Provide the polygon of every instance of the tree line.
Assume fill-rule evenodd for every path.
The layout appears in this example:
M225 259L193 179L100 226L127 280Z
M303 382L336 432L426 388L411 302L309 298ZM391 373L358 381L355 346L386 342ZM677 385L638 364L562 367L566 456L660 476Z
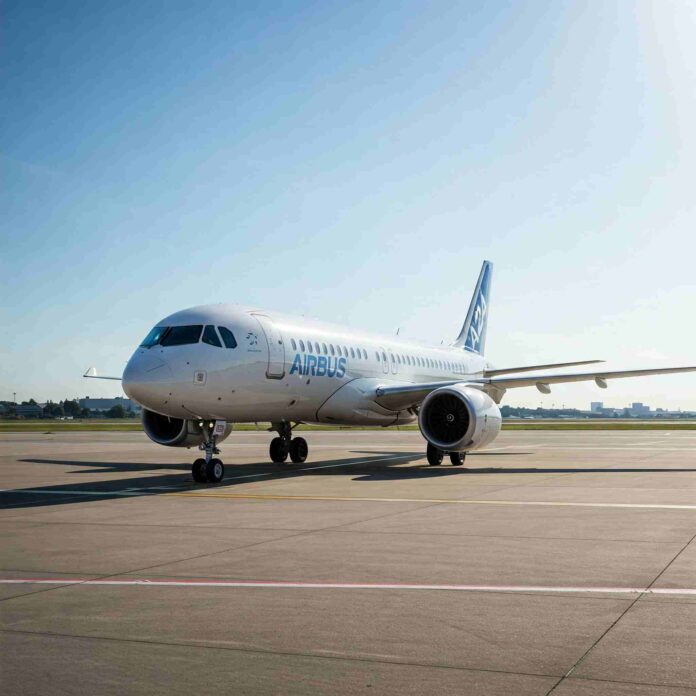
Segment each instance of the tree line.
M96 412L86 408L82 408L76 399L67 399L57 402L48 401L42 408L43 410L42 416L46 418L61 418L65 417L80 418L88 418L96 416L110 418L135 418L136 414L130 410L126 410L122 405L118 404L103 412ZM6 415L12 416L16 416L16 404L12 402L0 401L5 408ZM22 401L21 406L40 406L32 397L27 401Z

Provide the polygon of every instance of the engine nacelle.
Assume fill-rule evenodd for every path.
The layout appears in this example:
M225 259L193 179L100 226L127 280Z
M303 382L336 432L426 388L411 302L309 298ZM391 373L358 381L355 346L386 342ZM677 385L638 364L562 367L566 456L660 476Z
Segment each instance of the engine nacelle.
M419 413L419 428L427 441L441 450L453 452L466 452L480 448L492 442L500 431L502 422L500 410L494 401L484 392L471 387L453 385L439 388L430 393L423 401Z
M142 414L142 422L144 431L151 440L160 445L175 447L193 447L204 443L205 439L199 420L188 420L173 418L143 409ZM228 425L223 435L217 438L217 443L221 442L229 436L233 426Z

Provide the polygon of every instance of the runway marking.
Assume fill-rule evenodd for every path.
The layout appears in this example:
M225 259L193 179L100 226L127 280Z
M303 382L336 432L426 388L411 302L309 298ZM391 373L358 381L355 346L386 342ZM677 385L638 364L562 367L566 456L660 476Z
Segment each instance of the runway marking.
M191 491L164 494L167 495L187 497L273 500L284 500L379 502L444 504L475 505L541 506L597 507L604 508L674 509L696 510L696 505L688 504L644 504L558 501L525 501L503 500L404 498L347 497L339 496L297 496L262 494L207 493Z
M58 578L0 578L0 584L7 585L35 584L40 585L105 586L172 587L210 587L233 588L278 589L308 589L367 590L448 591L471 592L546 593L593 593L678 595L696 595L696 588L605 587L514 585L427 584L295 582L271 581L242 581L198 579L154 579L140 578L118 579Z
M333 496L317 496L228 493L205 493L207 492L185 491L157 493L164 496L221 499L258 500L317 501L362 502L442 504L463 505L541 506L566 507L657 509L696 510L696 505L692 504L611 503L597 502L549 501L527 501L505 500L465 499L396 498ZM153 495L147 491L155 489L142 488L138 491L134 490L99 491L28 489L20 490L0 489L0 492L26 494L109 497L119 496L126 497L137 497Z

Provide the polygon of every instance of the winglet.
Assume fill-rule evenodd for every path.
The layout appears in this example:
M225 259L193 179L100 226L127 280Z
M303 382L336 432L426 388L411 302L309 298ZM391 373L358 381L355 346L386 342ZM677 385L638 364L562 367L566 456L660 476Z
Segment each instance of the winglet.
M462 347L467 351L482 355L484 354L489 307L489 302L493 263L487 260L483 262L479 277L472 298L464 324L454 344L457 347Z

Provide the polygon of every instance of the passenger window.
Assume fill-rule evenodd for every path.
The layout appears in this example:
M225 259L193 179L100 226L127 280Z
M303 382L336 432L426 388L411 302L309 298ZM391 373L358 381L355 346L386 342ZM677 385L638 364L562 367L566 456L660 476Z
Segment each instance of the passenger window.
M333 344L329 344L329 347L331 355L334 356L335 354L335 352Z
M311 342L309 341L307 341L307 351L311 353L312 351L313 353L313 346Z
M203 329L203 325L192 325L186 326L171 327L167 333L163 337L161 341L161 346L174 346L198 343Z
M322 343L322 351L324 355L328 354L327 345L324 343Z
M218 326L218 330L222 338L223 342L228 349L232 349L237 347L237 343L235 338L232 332L228 328L224 327Z
M352 346L350 349L351 358L355 358L355 352Z
M366 360L368 359L368 355L366 350L364 349L362 350L364 359ZM360 350L359 348L358 350Z
M301 352L305 352L305 345L302 339L300 339L299 342Z
M214 326L210 325L206 325L203 332L202 341L207 344L218 347L222 347L222 343L221 343Z
M379 352L377 352L375 353L377 361L380 362L380 356Z
M291 342L292 350L295 351L297 350L297 346L296 342L294 338L291 338Z

